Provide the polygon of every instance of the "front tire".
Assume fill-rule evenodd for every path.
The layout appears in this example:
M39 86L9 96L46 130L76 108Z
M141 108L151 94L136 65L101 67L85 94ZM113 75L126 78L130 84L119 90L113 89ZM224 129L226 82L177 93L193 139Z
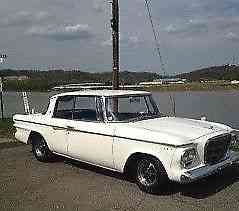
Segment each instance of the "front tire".
M43 137L37 136L39 137L35 137L33 141L32 139L32 151L36 159L41 162L47 162L51 160L52 158L52 153L49 149Z
M139 188L143 191L147 193L155 193L160 192L160 191L163 186L168 180L167 174L163 166L160 161L156 158L148 156L147 156L138 160L136 168L136 182Z

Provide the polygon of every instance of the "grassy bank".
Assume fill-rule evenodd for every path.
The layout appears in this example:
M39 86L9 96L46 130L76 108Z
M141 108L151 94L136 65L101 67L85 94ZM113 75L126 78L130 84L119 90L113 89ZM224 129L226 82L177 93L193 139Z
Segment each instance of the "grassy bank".
M215 91L234 90L239 90L239 85L233 85L229 83L200 83L195 82L191 83L179 84L175 84L156 86L146 87L145 89L149 91Z
M0 138L14 138L15 128L13 126L13 120L11 119L3 119L5 120L0 120Z

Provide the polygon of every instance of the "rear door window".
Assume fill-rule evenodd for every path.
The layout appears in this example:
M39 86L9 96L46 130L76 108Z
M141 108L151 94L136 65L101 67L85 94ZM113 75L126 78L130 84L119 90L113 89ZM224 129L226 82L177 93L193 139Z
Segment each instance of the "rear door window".
M74 101L74 96L62 96L64 97L59 97L57 101L56 106L55 108L53 117L57 118L66 119L72 119L73 115Z

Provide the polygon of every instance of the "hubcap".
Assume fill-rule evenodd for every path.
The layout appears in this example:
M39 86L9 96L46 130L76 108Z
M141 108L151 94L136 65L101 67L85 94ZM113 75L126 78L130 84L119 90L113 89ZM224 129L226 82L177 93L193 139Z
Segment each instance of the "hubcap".
M36 155L39 157L42 157L44 155L45 151L45 145L42 143L40 143L36 145L35 148Z
M139 165L138 166L138 178L141 184L145 185L146 186L150 186L156 183L158 175L156 168L153 163L149 161L144 159L145 160L140 161Z

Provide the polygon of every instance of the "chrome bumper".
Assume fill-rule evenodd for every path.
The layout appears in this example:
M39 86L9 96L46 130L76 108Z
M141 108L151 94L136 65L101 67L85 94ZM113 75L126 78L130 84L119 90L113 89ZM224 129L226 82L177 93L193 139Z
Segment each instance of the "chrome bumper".
M187 171L182 174L180 178L180 182L183 183L189 183L211 175L221 171L221 170L230 166L234 164L239 162L239 152L231 152L227 159L217 164L213 165L206 165L199 168Z

